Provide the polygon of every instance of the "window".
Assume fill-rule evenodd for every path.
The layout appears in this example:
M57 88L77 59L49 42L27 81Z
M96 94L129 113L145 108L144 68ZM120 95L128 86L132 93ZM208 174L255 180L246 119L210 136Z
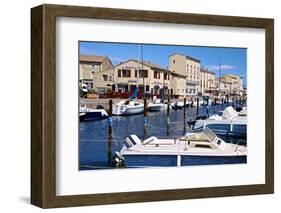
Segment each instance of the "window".
M198 148L209 148L207 149L211 148L211 146L206 144L197 144L193 147Z
M168 78L168 74L166 73L164 73L164 80L167 80Z
M149 92L150 89L149 85L146 85L146 92Z
M158 79L158 73L160 72L154 71L154 79Z
M121 70L118 70L118 77L121 77Z
M108 75L103 75L103 79L104 81L108 81Z
M175 64L175 60L173 60L173 64Z
M112 81L112 76L109 76L109 81Z
M148 76L148 70L139 70L139 77L142 78L147 78Z
M128 78L131 77L131 70L124 70L126 69L122 70L122 75L124 78Z
M135 78L137 78L137 70L135 70Z

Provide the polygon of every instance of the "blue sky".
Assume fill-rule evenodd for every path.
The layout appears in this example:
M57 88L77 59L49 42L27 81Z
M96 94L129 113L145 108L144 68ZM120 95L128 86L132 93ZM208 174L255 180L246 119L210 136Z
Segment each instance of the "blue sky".
M247 59L246 61L247 53L247 48L211 47L189 46L167 45L146 44L142 44L143 52L143 59L160 65L165 68L168 66L168 56L174 53L179 53L193 57L201 60L201 66L215 72L218 78L219 74L219 70L220 56L221 58L221 62L222 74L235 74L240 76L244 78L243 84L246 85L247 79L246 69ZM80 54L95 55L107 55L111 60L114 65L126 60L131 59L141 59L140 52L140 45L138 44L121 43L99 42L79 42L80 48Z

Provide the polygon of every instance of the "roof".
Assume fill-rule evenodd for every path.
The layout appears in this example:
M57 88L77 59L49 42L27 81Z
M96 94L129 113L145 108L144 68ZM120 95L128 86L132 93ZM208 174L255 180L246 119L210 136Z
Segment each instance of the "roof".
M200 72L204 72L209 73L215 75L216 73L202 68L201 67Z
M217 78L219 79L215 79L219 82L230 84L232 83L232 81L228 79L222 78Z
M168 70L164 68L157 64L155 64L149 61L143 61L139 63L142 64L143 64L149 67L156 69L163 70ZM137 62L139 61L132 59L133 60Z
M241 79L241 77L237 75L231 74L227 74L223 75L226 76L230 77L234 79Z
M109 63L113 66L111 61L108 56L104 56L92 55L80 55L80 59L79 57L80 62L97 62L102 63L107 60L108 60Z
M139 61L135 59L129 59L123 62L121 62L115 66L115 67L128 62L131 61L136 62L134 63L139 63L140 65L142 64L149 67L153 69L156 69L164 71L168 70L164 68L159 65L153 63L149 61Z
M152 63L153 62L148 61L144 61L142 62L135 59L129 59L116 65L115 67L128 62L131 61L136 62L134 63L139 63L149 67L152 69L157 70L169 72L170 74L181 77L185 77L187 76L174 72L172 72L172 71L162 67L160 65Z
M198 59L193 57L189 56L179 53L175 53L170 55L169 56L169 57L175 55L180 55L186 57L186 59L192 60L199 63L202 61Z

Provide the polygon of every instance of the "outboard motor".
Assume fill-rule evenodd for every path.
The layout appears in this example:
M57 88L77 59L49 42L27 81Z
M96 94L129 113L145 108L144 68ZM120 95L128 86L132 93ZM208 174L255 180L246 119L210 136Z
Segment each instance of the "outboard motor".
M241 107L237 107L234 109L238 112L240 112L244 109Z
M122 157L120 153L116 151L114 155L113 156L113 164L117 167L123 167L125 166L125 162L124 164L125 160L123 156Z
M99 109L103 109L105 108L101 105L97 105L97 107L95 108Z
M196 120L192 120L190 119L187 123L189 127L193 128L194 124L195 126Z

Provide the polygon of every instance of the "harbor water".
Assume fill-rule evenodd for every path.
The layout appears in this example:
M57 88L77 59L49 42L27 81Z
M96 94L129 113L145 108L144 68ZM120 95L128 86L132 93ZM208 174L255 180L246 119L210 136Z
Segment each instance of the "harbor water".
M147 119L146 132L144 128L145 119L143 114L127 116L112 116L112 136L109 143L109 125L110 123L108 119L94 121L80 122L79 158L79 164L80 170L117 168L117 167L109 162L109 158L113 156L115 152L120 150L123 146L127 137L134 133L136 135L141 139L147 138L151 136L155 136L159 138L178 138L182 136L187 132L192 132L191 128L187 123L187 121L196 119L197 114L197 107L182 109L175 110L171 109L169 120L167 117L167 111L153 112L147 112ZM165 164L164 166L173 166L173 159L166 160L165 157L160 157L151 158L144 156L139 163L140 166L158 165L160 161L165 162L167 161L172 163ZM211 115L223 110L227 105L217 105L214 110L214 106L200 106L198 110L198 115L208 114ZM235 139L222 138L228 142L235 143ZM226 161L219 160L213 164L230 163ZM200 165L200 161L197 160L195 163L190 162L190 165ZM206 164L207 158L202 163ZM184 123L184 117L186 118Z

